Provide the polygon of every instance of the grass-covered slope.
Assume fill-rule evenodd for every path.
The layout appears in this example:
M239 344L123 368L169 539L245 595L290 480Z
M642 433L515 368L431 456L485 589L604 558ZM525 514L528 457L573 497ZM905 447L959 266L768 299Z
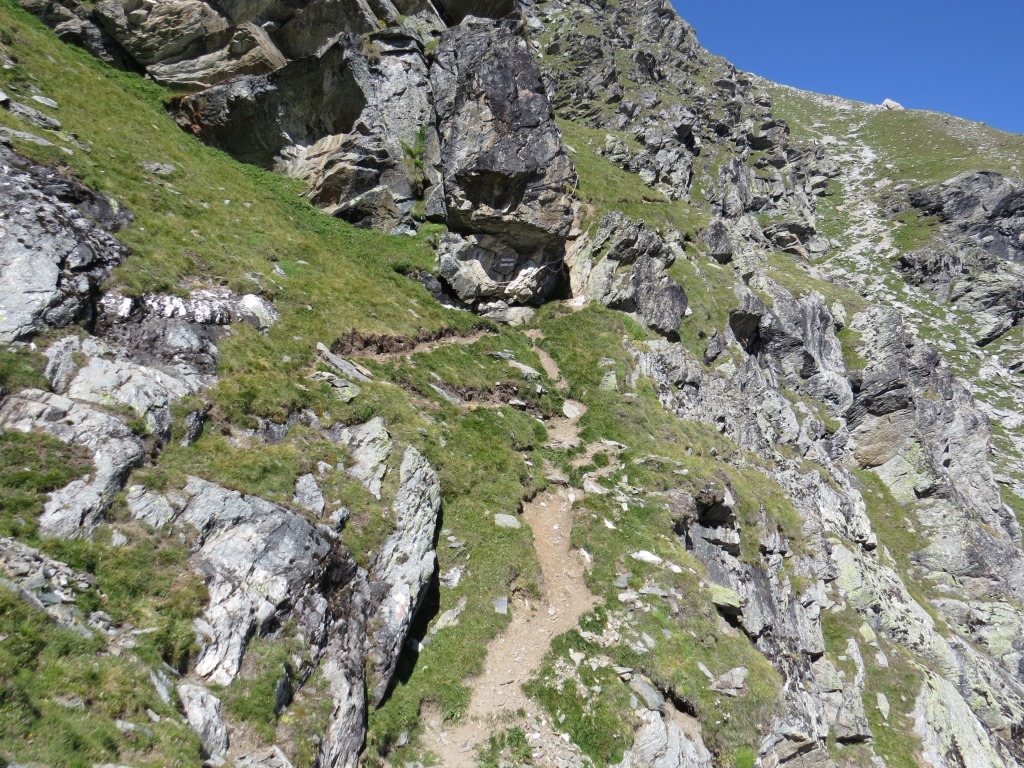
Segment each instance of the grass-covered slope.
M405 668L388 702L371 716L367 757L392 752L403 731L416 735L426 703L447 718L458 717L468 704L467 680L481 670L488 642L508 621L491 606L495 597L536 593L537 567L529 529L498 530L490 515L515 512L519 502L542 486L544 461L568 467L571 456L545 446L547 434L535 417L559 413L562 399L545 377L541 391L489 351L511 351L520 362L541 369L528 338L516 330L485 335L477 342L365 362L377 377L347 406L304 377L315 368L315 346L356 331L408 338L468 332L479 320L438 307L421 286L401 273L433 265L427 237L391 237L354 228L310 208L296 183L237 163L180 131L163 109L168 93L140 78L111 70L79 50L65 46L9 0L0 1L0 42L17 67L0 72L0 86L17 100L37 91L57 101L63 134L45 133L56 148L15 140L19 152L72 173L133 213L134 222L119 235L133 251L108 288L134 294L219 284L272 299L282 318L266 336L239 327L221 344L220 384L202 395L214 408L204 437L188 449L174 442L133 480L159 490L180 486L189 473L288 505L297 475L345 457L313 430L298 427L281 443L268 446L231 437L261 416L278 420L306 408L326 422L356 423L381 415L398 444L416 444L441 474L444 503L439 569L464 568L458 588L441 590L434 612L467 603L459 625L437 632ZM28 691L31 668L10 680L6 702L20 701L18 721L2 732L0 756L64 766L118 761L142 765L198 765L198 745L147 682L147 669L165 662L185 672L194 645L189 624L205 602L201 584L188 574L186 549L174 537L132 526L116 509L111 522L130 539L125 547L109 546L110 531L102 528L95 541L66 544L35 540L30 526L5 528L81 570L93 573L114 622L159 630L143 636L137 648L91 671L97 696L84 696L80 674L106 653L102 637L75 639L5 597L0 633L31 638L31 647L12 649L5 663L14 668L30 657L46 667L45 684ZM550 350L564 366L571 393L591 406L583 432L588 443L610 438L629 445L627 461L656 453L691 463L703 474L717 436L666 417L650 391L631 404L598 386L593 360L611 353L627 373L621 315L596 308L575 317L548 312L537 320ZM253 743L281 743L297 764L308 764L324 721L323 682L315 675L293 705L278 716L268 698L294 642L284 639L254 644L238 681L220 693L229 723ZM624 207L658 225L695 232L707 215L683 203L653 203L635 177L604 178L616 170L591 152L593 137L566 125L570 140L580 144L581 192L595 214ZM709 731L710 743L727 755L751 748L774 705L779 679L744 637L736 635L702 651L718 671L742 662L754 670L750 696L735 704L735 716ZM641 505L620 521L629 536L609 539L607 528L582 525L575 538L599 556L592 589L605 597L609 570L634 548L660 550L696 568L700 565L665 538L672 526L663 509ZM704 692L696 666L679 665L694 632L708 637L716 619L686 574L678 589L692 596L686 626L649 661L620 657L696 697L709 718L716 707ZM391 485L379 503L353 483L324 488L353 510L344 539L363 563L391 528L386 513ZM597 708L618 723L599 738L587 738L582 719L572 732L596 760L617 758L629 742L628 691L619 680L609 680L607 701ZM3 353L4 386L11 390L42 383L40 358L19 349ZM4 445L4 479L22 490L30 480L12 469L31 447L45 460L54 445ZM18 511L29 519L58 478L42 465ZM145 722L147 707L163 718L144 738L124 737L112 721ZM635 485L663 490L673 479L667 466L661 470L639 469ZM677 624L678 617L656 613L639 630L654 634ZM430 384L469 398L483 407L453 407ZM519 393L532 415L500 405L511 393ZM144 161L174 165L169 177L148 173ZM2 111L0 124L19 131L29 127ZM540 677L536 693L541 701L558 708ZM391 760L418 756L415 739ZM70 710L58 702L79 696L84 707ZM72 733L44 744L36 733ZM4 519L15 516L13 502L4 499ZM613 515L595 499L592 512Z
M325 422L357 423L381 415L399 446L413 442L426 452L442 478L445 533L465 548L440 548L441 570L471 555L473 564L457 589L443 595L442 611L467 596L465 617L458 627L439 633L371 722L370 754L387 749L402 731L416 728L422 702L429 698L445 713L457 714L466 704L465 677L480 669L488 641L508 620L494 611L490 601L514 589L529 589L537 568L527 530L496 533L488 514L515 511L520 499L537 488L538 472L524 461L526 451L545 442L544 430L533 418L508 407L469 411L448 405L427 387L422 372L436 366L452 389L493 387L503 380L534 400L518 372L483 352L511 347L524 363L536 365L524 336L485 338L474 348L415 356L408 364L380 365L381 376L347 407L304 375L314 370L315 347L355 331L412 339L468 331L481 322L473 316L442 309L406 272L433 266L428 229L418 238L388 236L355 228L311 208L297 183L235 162L182 132L164 111L167 92L139 77L111 70L82 51L62 44L34 18L7 0L0 1L0 50L17 65L0 71L0 87L17 100L38 92L57 101L63 133L39 131L0 111L0 126L43 133L54 148L14 139L21 153L81 178L131 212L135 221L118 235L133 251L108 288L134 294L218 285L272 299L281 319L267 335L239 327L221 344L220 383L202 395L213 406L211 426L191 449L173 444L133 481L168 490L194 473L230 487L290 505L295 478L323 459L342 459L337 448L311 430L297 430L276 446L247 445L225 438L233 430L309 408ZM3 591L0 636L24 636L29 645L15 648L5 641L4 680L0 709L10 715L0 734L0 758L54 764L199 765L199 746L172 707L158 703L145 669L166 662L184 672L195 641L190 622L206 600L188 576L187 550L171 535L140 529L113 516L113 522L130 538L126 547L110 548L105 528L92 541L62 544L34 539L32 521L48 491L71 478L50 441L3 436L0 513L6 534L15 533L75 567L95 574L114 622L160 631L142 635L137 650L97 666L94 659L107 653L102 638L83 639L52 627ZM308 763L325 721L317 680L280 719L260 696L265 676L280 668L280 654L256 648L236 691L223 692L228 720L261 743L277 737L300 763ZM390 530L387 490L382 503L350 484L328 489L354 511L345 538L362 562ZM42 385L42 359L22 348L2 352L0 371L6 391ZM146 723L146 707L171 719L142 739L123 735L113 720ZM144 161L174 165L169 177L147 173ZM27 660L48 667L37 682ZM83 698L83 707L62 707L60 701ZM548 412L561 404L549 399L536 405ZM118 691L106 693L106 679L117 679ZM39 456L40 467L26 465L27 454ZM80 605L83 615L99 606Z
M841 174L831 182L830 195L818 202L818 226L836 245L818 266L855 288L870 299L898 306L916 334L939 349L953 372L966 382L991 418L996 447L995 464L1009 476L1024 468L1024 431L1010 412L1019 412L1023 403L1019 387L1005 371L1024 355L1024 335L1018 325L982 350L975 343L981 328L978 318L924 289L908 285L899 271L900 256L927 247L943 234L938 220L912 208L896 215L890 212L895 203L906 200L907 190L937 184L967 171L994 171L1019 181L1024 179L1024 137L947 115L922 110L895 110L823 96L771 84L776 113L789 122L795 139L806 144L823 144L841 163ZM1018 483L1004 492L1006 504L1020 507Z
M473 317L440 309L423 288L399 272L432 266L432 251L424 238L391 237L353 227L320 213L305 201L300 183L239 163L182 132L163 108L171 93L140 77L113 70L79 49L61 44L42 24L8 0L0 5L0 48L17 66L0 71L0 87L16 100L27 100L37 90L61 105L50 113L62 122L63 133L42 132L57 147L43 147L14 139L15 148L37 161L55 164L131 211L135 221L118 235L131 248L132 257L116 274L109 287L131 293L182 291L191 285L225 285L241 293L260 293L273 300L283 319L268 335L260 337L242 330L222 347L224 384L213 396L232 415L282 416L290 409L311 405L316 398L298 387L300 371L312 362L317 342L329 343L351 330L414 337L473 325ZM34 130L7 111L0 111L0 125L21 131ZM170 176L154 175L143 168L145 162L173 165Z

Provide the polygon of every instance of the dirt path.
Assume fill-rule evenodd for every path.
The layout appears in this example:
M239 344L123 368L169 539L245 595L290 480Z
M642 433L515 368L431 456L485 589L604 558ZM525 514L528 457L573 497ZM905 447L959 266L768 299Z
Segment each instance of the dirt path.
M555 384L555 389L564 390L569 387L561 375L560 370L557 364L547 351L546 351L535 343L543 338L542 333L538 330L534 329L526 332L526 334L534 343L534 351L537 355L546 374Z
M441 348L454 345L463 346L468 346L487 336L495 335L493 331L484 328L476 330L468 334L462 335L456 334L443 336L437 339L421 341L413 343L398 339L384 338L377 340L370 339L367 347L363 349L350 351L346 356L357 362L365 360L384 361L407 356L422 352L431 352ZM388 345L393 345L397 348L391 350L387 349Z
M565 746L559 735L546 725L538 706L523 693L521 686L536 674L553 639L576 625L582 615L595 604L596 599L588 590L584 578L585 564L580 554L570 546L574 506L584 495L581 490L557 486L524 505L522 519L532 528L537 556L541 567L540 600L516 600L510 607L512 618L508 628L490 643L483 674L471 681L472 695L467 713L456 723L439 723L436 717L425 724L424 745L438 756L441 765L454 768L476 765L476 749L486 744L489 737L516 722L530 721L540 740ZM551 420L548 429L553 442L559 445L578 445L580 441L578 422L586 410L582 404L567 400L566 417ZM547 354L538 349L545 370L551 379L564 385L556 364Z

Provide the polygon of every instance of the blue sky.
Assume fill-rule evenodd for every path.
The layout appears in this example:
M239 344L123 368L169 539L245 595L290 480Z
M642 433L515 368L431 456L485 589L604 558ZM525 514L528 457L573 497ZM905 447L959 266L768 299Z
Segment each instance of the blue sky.
M932 109L979 121L1003 130L1024 133L1024 0L968 0L964 2L909 0L757 0L671 0L682 17L692 24L705 48L732 61L739 68L788 85L874 103L891 98L910 108Z

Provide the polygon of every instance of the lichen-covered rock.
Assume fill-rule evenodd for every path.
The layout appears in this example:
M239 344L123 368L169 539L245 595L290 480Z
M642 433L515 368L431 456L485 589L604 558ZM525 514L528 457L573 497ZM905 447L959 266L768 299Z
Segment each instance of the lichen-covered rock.
M141 486L136 485L127 487L126 496L126 503L133 518L156 529L162 528L174 518L175 510L164 496L147 490Z
M861 334L862 352L869 364L858 376L856 397L848 415L856 452L865 465L873 467L898 497L920 499L917 518L928 531L929 546L920 555L930 570L951 575L972 596L1020 595L1024 586L1024 557L1020 550L1020 527L1014 516L1003 506L988 459L991 438L987 418L977 409L968 390L940 365L936 350L909 337L897 311L876 308L857 315L852 324Z
M254 632L261 633L268 623L302 602L305 593L317 591L333 545L303 517L256 497L246 497L197 478L190 478L182 493L183 502L176 519L196 529L200 535L201 544L191 559L191 566L204 576L210 600L197 626L203 644L195 665L195 673L217 685L228 685L237 673L249 638Z
M1017 765L1016 761L1006 762L991 741L956 688L943 678L933 674L928 674L923 688L915 702L915 732L921 739L924 746L924 759L935 768L998 768L1009 765Z
M128 250L111 235L125 220L106 199L80 184L24 159L0 143L0 343L24 340L47 328L61 328L78 319L92 319L100 283L127 257Z
M325 507L325 499L314 475L310 474L301 475L296 481L294 500L295 504L319 517L323 514Z
M334 427L327 432L330 438L348 449L353 463L347 470L351 476L361 481L368 491L377 498L381 497L382 482L387 469L387 462L393 447L391 436L387 431L382 418L376 417L365 423L348 427Z
M369 699L374 706L381 702L388 689L410 626L426 594L426 588L436 569L435 541L441 504L440 481L427 460L411 446L405 452L400 470L399 487L394 504L396 530L385 542L374 560L370 574L370 587L374 608L368 620Z

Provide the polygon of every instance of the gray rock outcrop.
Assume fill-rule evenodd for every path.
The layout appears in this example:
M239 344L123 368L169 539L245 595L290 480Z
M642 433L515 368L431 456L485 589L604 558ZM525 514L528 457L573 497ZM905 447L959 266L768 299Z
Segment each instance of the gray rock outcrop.
M368 685L370 702L375 706L382 701L388 689L410 626L426 594L426 589L436 570L435 542L441 505L440 481L428 462L418 451L410 447L405 452L401 466L398 491L394 504L396 531L385 541L370 570L370 589L375 607L368 619L368 662L370 677Z
M195 673L217 685L228 685L237 673L246 645L252 633L263 634L271 622L287 612L290 607L311 602L307 592L317 590L333 544L302 517L255 497L246 497L197 478L191 478L182 493L184 501L176 520L198 530L201 544L191 559L191 566L205 577L210 601L196 627L203 644L195 664Z
M96 592L96 578L91 574L76 571L66 564L49 557L38 550L10 538L0 538L0 585L12 590L37 610L44 611L60 626L76 628L83 632L80 622L85 618L77 605L79 596L91 592Z
M925 213L938 217L944 224L926 247L900 255L900 267L909 283L930 288L940 300L949 301L976 318L981 327L975 342L981 347L992 343L1024 320L1024 186L997 173L976 171L959 175L941 184L909 191L909 202Z
M678 242L667 242L640 221L634 221L619 213L605 215L594 237L585 236L574 242L566 258L573 294L588 297L611 308L634 313L649 327L671 339L678 339L680 324L687 312L688 298L685 291L667 272L677 258L687 258Z
M200 685L182 683L176 688L188 723L200 738L206 758L221 759L226 755L229 744L228 732L222 717L221 701Z
M446 223L451 231L440 252L441 276L467 305L483 300L525 304L547 297L559 284L565 240L574 218L569 188L575 174L554 119L541 76L519 23L511 20L498 23L470 18L441 34L440 44L428 60L421 35L410 28L371 32L367 42L343 30L271 74L240 77L184 98L177 109L181 125L244 161L275 168L307 181L315 205L357 224L395 233L410 228L415 207L423 205L418 214ZM312 12L313 5L292 23Z
M614 768L712 768L713 764L712 754L705 747L698 734L686 733L677 721L681 716L672 708L671 713L663 715L655 711L646 711L639 716L641 724L636 732L633 744L622 761Z
M127 505L135 518L155 527L170 526L189 529L195 540L189 566L204 578L210 598L195 626L201 643L193 674L215 685L230 685L239 672L249 641L256 636L276 636L286 625L309 649L298 676L301 685L318 666L328 685L333 706L328 728L320 743L316 766L355 766L363 746L368 705L378 706L389 689L408 635L436 569L435 542L441 503L440 481L426 459L413 448L406 449L402 463L394 506L396 529L376 555L370 573L358 567L333 530L272 503L192 476L183 489L162 496L135 486L128 491ZM210 703L196 692L195 715L188 718L212 756L219 741ZM376 424L366 434L379 434Z
M555 123L540 74L525 38L515 24L468 21L444 33L430 72L440 137L446 220L452 232L475 238L452 244L441 252L441 273L463 301L471 302L481 298L508 298L522 304L524 298L543 298L552 292L560 273L565 240L572 224L572 199L567 190L574 177L574 170ZM528 296L521 285L529 283Z
M72 481L68 486L52 493L39 520L39 527L41 535L61 538L86 538L102 520L116 493L122 488L132 468L140 464L144 455L143 445L127 426L113 416L61 396L32 389L5 398L0 404L0 427L23 432L37 431L46 433L65 443L85 448L92 453L93 471L84 478Z
M62 328L79 319L92 320L100 284L127 255L127 249L111 235L125 220L124 215L117 213L109 201L80 184L26 160L0 143L0 344L23 340L47 328Z

